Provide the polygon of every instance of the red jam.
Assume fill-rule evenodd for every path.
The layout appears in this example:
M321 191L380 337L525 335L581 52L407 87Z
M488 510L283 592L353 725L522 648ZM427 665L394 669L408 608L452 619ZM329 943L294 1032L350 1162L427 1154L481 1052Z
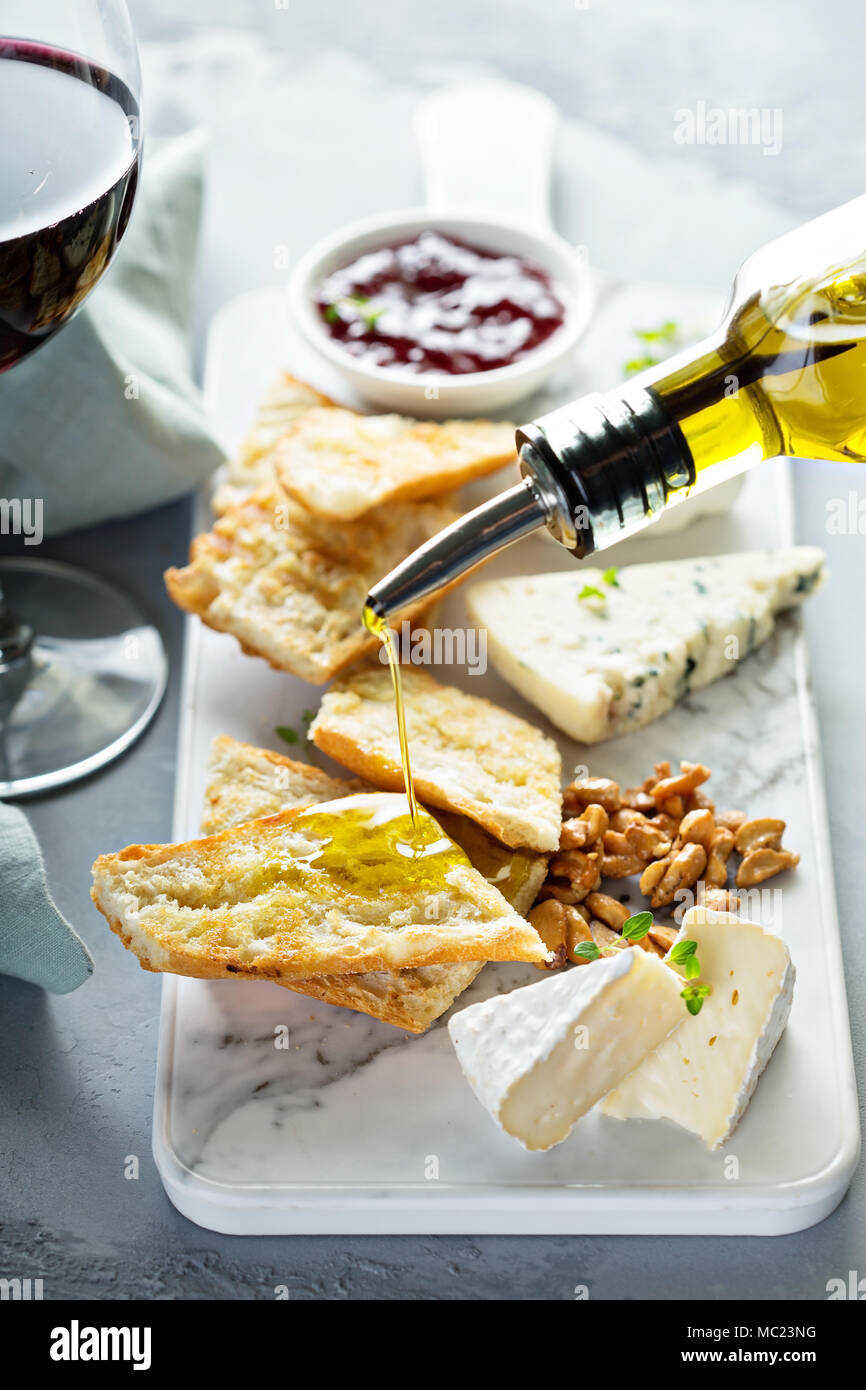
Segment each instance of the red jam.
M315 304L329 332L349 353L366 363L420 373L460 374L486 371L515 363L548 339L564 322L565 308L546 269L526 258L486 250L434 231L426 231L409 240L363 254L351 264L329 275L319 288Z

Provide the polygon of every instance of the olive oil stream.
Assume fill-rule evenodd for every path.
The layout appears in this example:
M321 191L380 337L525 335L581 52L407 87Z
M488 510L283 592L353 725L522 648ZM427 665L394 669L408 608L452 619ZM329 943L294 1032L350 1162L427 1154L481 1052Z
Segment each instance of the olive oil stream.
M393 793L374 793L352 796L302 812L294 824L297 831L311 837L316 847L308 853L290 858L276 857L256 880L255 891L300 890L322 899L362 897L370 902L409 894L438 892L447 886L447 875L455 866L470 864L467 854L417 802L411 771L399 663L393 631L368 605L363 612L364 625L381 641L387 653L395 698L406 797Z
M399 659L392 631L385 616L377 614L368 603L363 610L363 622L368 631L381 641L386 651L394 693L401 758L406 796L409 804L413 824L417 830L419 820L419 809L415 792L410 759Z
M300 891L321 901L360 897L373 902L410 894L439 892L447 886L447 875L455 866L470 864L467 854L431 815L418 806L411 772L398 656L391 628L369 608L364 608L364 622L370 632L381 640L387 652L394 691L406 795L378 793L356 795L301 812L293 827L312 841L314 847L307 853L273 857L266 870L258 872L252 887L256 893L272 891Z
M264 872L257 872L254 891L303 890L305 894L327 899L358 896L374 901L420 892L438 892L447 886L447 874L458 865L470 866L472 861L460 843L459 829L444 831L435 818L418 805L411 771L399 660L392 629L367 605L362 618L368 630L380 639L387 653L395 699L406 799L395 793L372 793L353 796L302 812L293 825L301 833L311 836L316 846L310 853L290 858L275 857ZM516 855L506 865L498 864L487 850L488 874L520 884L528 868ZM475 857L484 860L486 847L474 842ZM474 826L475 841L487 838Z

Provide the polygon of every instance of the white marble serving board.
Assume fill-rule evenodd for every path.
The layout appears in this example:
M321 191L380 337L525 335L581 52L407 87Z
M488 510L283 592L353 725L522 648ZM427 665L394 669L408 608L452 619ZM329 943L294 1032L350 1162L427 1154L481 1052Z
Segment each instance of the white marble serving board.
M764 924L783 931L798 969L791 1021L744 1120L723 1152L709 1154L695 1137L665 1122L621 1122L592 1113L578 1124L569 1140L547 1154L528 1154L490 1122L461 1074L443 1019L420 1038L270 984L164 979L153 1148L166 1190L181 1212L205 1227L233 1233L784 1233L812 1225L834 1208L846 1189L858 1154L859 1128L818 743L799 618L783 618L774 637L733 676L693 696L648 729L589 750L559 737L566 771L579 764L627 784L640 780L658 758L698 758L714 769L710 790L721 806L739 806L787 820L786 842L803 856L797 873L767 885ZM318 705L318 690L241 653L235 641L189 620L177 781L176 837L197 834L209 741L219 732L284 751L275 726L303 727L303 712ZM338 385L310 361L286 324L283 296L267 289L231 302L218 318L210 342L206 390L227 446L236 445L270 376L284 366L339 394ZM675 535L630 541L609 552L612 564L791 544L792 528L787 466L776 461L753 470L728 513L695 520ZM711 296L642 285L609 293L574 365L573 379L556 383L558 399L615 382L632 350L631 329L693 314L706 328L718 306ZM488 573L510 574L571 567L571 557L547 541L530 539L495 560ZM544 725L546 721L497 677L448 668L439 675ZM456 1007L539 978L533 966L488 965ZM459 591L444 604L441 623L452 628L466 622ZM287 1029L288 1048L274 1045Z

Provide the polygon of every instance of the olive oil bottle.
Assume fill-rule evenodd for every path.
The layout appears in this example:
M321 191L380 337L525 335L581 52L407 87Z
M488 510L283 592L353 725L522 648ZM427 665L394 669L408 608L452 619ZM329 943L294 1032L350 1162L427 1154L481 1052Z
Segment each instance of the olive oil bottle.
M770 243L750 257L736 277L723 323L712 337L674 359L652 368L611 393L589 395L520 428L517 436L523 481L465 516L423 546L375 586L368 597L368 611L382 618L454 581L490 554L544 526L579 559L601 550L652 522L661 512L773 455L860 461L866 460L866 195Z

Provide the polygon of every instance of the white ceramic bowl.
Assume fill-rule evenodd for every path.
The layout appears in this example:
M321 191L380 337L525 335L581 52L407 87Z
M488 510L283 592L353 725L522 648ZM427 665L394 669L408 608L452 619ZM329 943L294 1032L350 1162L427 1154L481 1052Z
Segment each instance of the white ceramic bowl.
M593 283L584 254L553 232L534 230L515 222L471 214L443 213L417 209L364 218L317 242L296 265L289 282L290 314L308 344L342 374L346 381L373 406L412 415L439 418L466 415L476 416L506 409L540 387L549 373L571 353L588 323L594 304ZM545 342L528 352L525 358L504 367L461 375L417 373L398 368L384 368L353 356L330 335L315 306L315 294L322 280L366 252L415 235L429 228L488 249L528 257L547 269L566 306L565 323Z

